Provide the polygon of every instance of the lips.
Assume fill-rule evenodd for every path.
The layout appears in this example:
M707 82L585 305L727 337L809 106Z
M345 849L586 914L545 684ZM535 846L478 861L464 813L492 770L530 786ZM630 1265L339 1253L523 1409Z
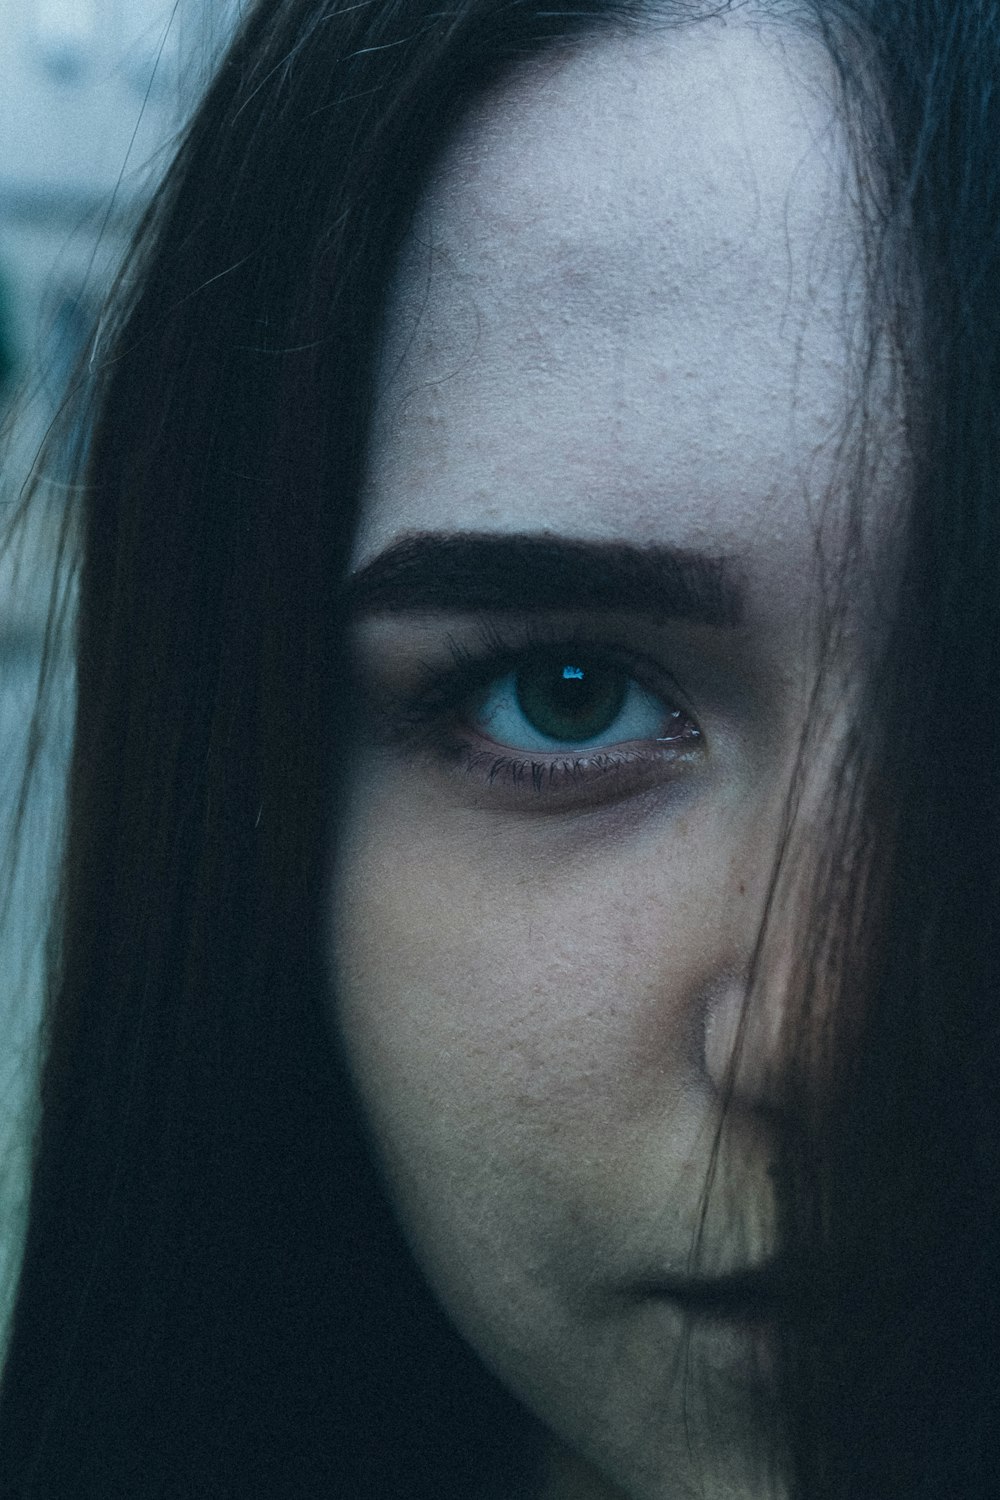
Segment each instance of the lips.
M755 1267L745 1268L717 1277L668 1276L649 1281L642 1288L646 1295L666 1298L693 1311L715 1316L749 1318L774 1316L801 1299L803 1285L801 1276L794 1273L789 1262L776 1257Z

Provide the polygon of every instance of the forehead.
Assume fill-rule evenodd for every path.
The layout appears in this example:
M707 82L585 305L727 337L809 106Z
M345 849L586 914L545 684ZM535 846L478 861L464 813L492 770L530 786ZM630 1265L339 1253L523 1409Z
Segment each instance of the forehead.
M851 397L864 287L849 153L836 107L833 65L822 43L802 29L741 16L625 32L599 31L572 52L528 66L469 116L435 173L406 246L390 301L357 558L363 561L404 532L423 529L551 530L595 538L614 536L744 552L782 538L785 569L801 567L788 526L793 511L805 546L807 512L826 492Z

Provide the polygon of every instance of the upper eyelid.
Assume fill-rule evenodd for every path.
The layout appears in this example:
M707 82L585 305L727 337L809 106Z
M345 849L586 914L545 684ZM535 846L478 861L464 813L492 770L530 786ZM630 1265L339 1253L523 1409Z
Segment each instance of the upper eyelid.
M662 697L668 696L693 719L698 718L684 690L670 671L647 653L582 630L553 629L540 631L530 624L518 640L501 635L493 626L485 626L479 636L479 649L469 646L452 635L446 639L451 663L437 666L425 664L427 693L437 690L456 703L470 689L490 683L534 651L577 652L603 657L631 675L646 688Z
M636 639L649 643L648 620L640 633L638 621L630 616L591 615L583 610L578 614L469 617L464 623L429 620L415 631L369 634L369 626L359 624L353 661L358 705L370 730L382 742L435 743L441 734L457 734L464 701L535 650L584 651L613 662L670 707L680 709L703 738L704 714L669 667L671 638L669 634L650 651L633 644ZM690 669L690 653L686 653L685 666Z

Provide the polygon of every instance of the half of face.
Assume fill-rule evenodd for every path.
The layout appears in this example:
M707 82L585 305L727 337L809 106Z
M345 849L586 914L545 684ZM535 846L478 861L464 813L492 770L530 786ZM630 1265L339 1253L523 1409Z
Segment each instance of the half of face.
M419 1263L456 1326L552 1433L551 1495L670 1500L704 1482L707 1497L773 1494L760 1432L770 1393L767 1329L742 1317L736 1292L711 1306L685 1294L699 1242L698 1275L729 1285L773 1252L774 1094L785 965L781 922L734 1076L727 1076L804 721L813 704L824 598L821 556L843 527L838 471L866 334L861 239L829 56L806 32L738 13L669 29L598 33L574 52L528 67L471 116L434 177L404 253L391 304L356 561L354 653L362 706L331 885L331 968L336 1017L393 1197ZM829 763L812 766L816 805L876 641L878 577L855 577L834 692L824 704ZM883 467L871 485L873 546L899 480L888 410ZM716 1137L716 1180L701 1216Z

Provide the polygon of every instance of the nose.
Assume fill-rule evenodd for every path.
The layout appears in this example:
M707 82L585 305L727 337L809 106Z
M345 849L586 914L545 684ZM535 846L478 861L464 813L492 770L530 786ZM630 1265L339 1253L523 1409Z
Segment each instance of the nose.
M704 1060L706 1073L716 1091L736 1107L769 1114L781 1108L785 1068L784 1018L787 1001L787 965L782 965L780 974L772 964L766 973L762 968L752 985L744 974L727 976L708 999L704 1015Z

